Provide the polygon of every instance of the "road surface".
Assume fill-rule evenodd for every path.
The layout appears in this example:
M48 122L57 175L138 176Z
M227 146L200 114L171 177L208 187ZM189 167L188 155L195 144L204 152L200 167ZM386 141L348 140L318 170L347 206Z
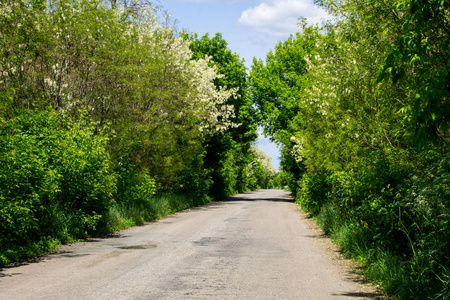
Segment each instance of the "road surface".
M322 235L292 201L287 192L279 190L261 190L246 193L176 214L157 221L123 231L104 239L95 239L81 243L63 246L60 253L45 256L36 261L9 268L0 269L0 299L223 299L372 299L377 295L370 286L363 284L336 252L329 240Z

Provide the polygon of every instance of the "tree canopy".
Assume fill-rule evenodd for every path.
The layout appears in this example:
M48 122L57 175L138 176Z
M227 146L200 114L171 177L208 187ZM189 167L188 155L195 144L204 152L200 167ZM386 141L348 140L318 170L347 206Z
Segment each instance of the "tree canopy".
M322 223L327 232L332 234L343 246L345 251L366 263L369 276L382 283L386 290L404 299L414 298L439 297L448 294L448 243L442 243L450 234L448 225L450 204L448 190L445 186L450 172L448 167L449 131L449 21L449 4L445 1L331 1L318 1L334 18L321 25L306 26L302 21L301 32L280 43L267 56L266 61L254 61L250 77L250 81L253 100L263 115L262 122L266 132L282 146L282 167L285 173L283 177L299 203ZM386 274L380 266L396 265L394 274Z
M214 38L190 36L177 32L149 1L57 0L53 1L15 0L0 3L0 142L0 184L0 265L52 248L58 243L114 230L234 193L268 186L274 171L267 166L267 158L252 147L256 134L255 114L247 87L247 71L241 59L227 47L226 41L218 33Z
M149 1L52 0L7 0L0 3L0 265L50 249L59 243L106 232L239 192L276 185L289 188L297 202L319 222L347 253L365 264L367 275L397 297L405 299L420 298L447 299L449 294L450 228L450 120L450 77L449 2L441 0L350 0L316 0L316 4L326 9L333 18L321 24L308 25L304 19L299 20L299 32L276 44L263 61L254 59L251 70L247 70L242 59L230 49L220 32L213 36L179 33ZM276 175L269 158L254 145L259 125L281 148L281 172Z

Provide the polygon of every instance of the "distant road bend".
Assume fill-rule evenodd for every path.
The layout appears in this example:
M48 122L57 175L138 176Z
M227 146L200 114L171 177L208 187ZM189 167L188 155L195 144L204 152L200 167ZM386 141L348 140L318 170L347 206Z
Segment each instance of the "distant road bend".
M104 239L98 239L62 247L60 253L46 256L35 262L0 270L0 299L223 299L373 299L376 295L372 287L362 284L352 272L345 261L340 259L329 240L323 237L292 201L287 192L279 190L261 190L237 195L228 199L185 211L163 219L123 231Z

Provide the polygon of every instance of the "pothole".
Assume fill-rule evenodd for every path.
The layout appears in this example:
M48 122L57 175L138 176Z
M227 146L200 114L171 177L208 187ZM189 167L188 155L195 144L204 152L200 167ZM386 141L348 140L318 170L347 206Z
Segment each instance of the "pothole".
M224 240L225 240L225 238L213 237L203 237L198 241L192 242L195 244L201 246L206 246L216 244Z
M158 246L155 244L146 244L142 245L128 245L115 247L117 248L127 250L132 249L132 250L136 249L139 250L146 249L155 248Z

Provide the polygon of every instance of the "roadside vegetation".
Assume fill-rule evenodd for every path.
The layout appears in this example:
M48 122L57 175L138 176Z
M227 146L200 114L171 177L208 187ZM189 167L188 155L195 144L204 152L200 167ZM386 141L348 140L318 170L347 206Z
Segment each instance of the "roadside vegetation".
M250 88L253 99L261 113L265 132L282 147L282 171L273 181L279 186L287 185L302 208L314 216L325 231L342 247L343 251L364 265L364 274L374 282L381 285L390 296L401 299L450 299L450 101L450 76L449 1L422 1L331 1L316 1L334 17L321 25L307 26L304 20L300 19L301 32L278 44L265 60L254 60L250 77Z
M251 70L247 70L242 59L230 50L221 34L201 36L177 31L160 11L146 1L44 0L5 0L0 6L0 267L58 248L59 244L101 235L240 192L271 187L289 189L296 200L349 255L365 265L364 274L395 299L450 299L450 77L449 2L439 0L317 1L334 19L308 27L305 19L299 19L299 32L276 45L264 60L254 60ZM258 124L281 148L281 171L276 175L268 157L255 146Z
M0 2L0 267L57 248L59 244L104 234L240 192L268 187L274 171L265 155L253 145L257 137L256 124L257 113L248 94L246 70L242 60L230 50L221 35L200 37L177 32L163 14L146 2L78 0L71 1L9 0Z

